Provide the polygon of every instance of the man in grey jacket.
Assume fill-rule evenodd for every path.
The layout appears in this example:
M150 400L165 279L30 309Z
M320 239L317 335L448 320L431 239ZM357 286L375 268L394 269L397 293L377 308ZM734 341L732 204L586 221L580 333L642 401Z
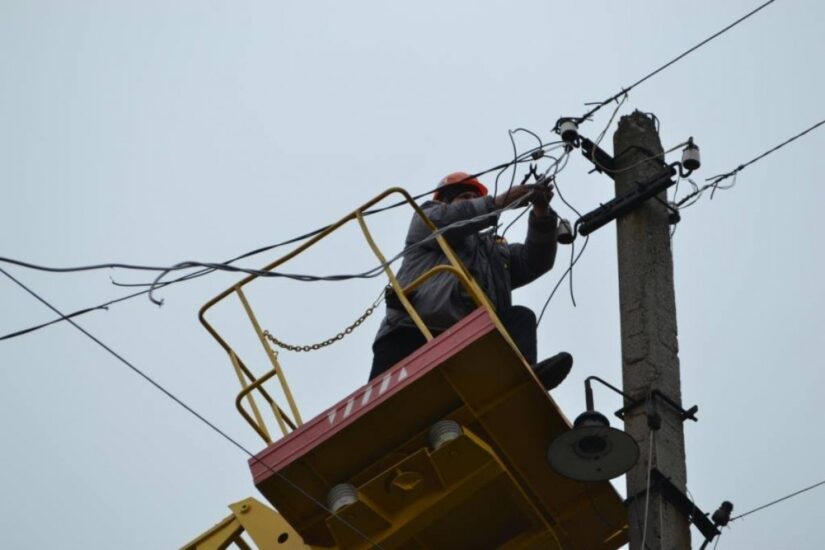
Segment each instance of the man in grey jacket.
M557 386L569 372L572 365L572 357L564 352L537 364L536 316L529 308L512 305L511 290L531 282L551 269L555 260L558 217L549 205L553 195L551 186L522 185L512 188L496 197L489 196L486 187L477 179L463 172L457 172L443 178L433 199L422 205L422 209L439 230L445 228L443 235L486 294L510 335L547 389ZM445 330L474 310L476 306L456 277L448 273L441 273L432 278L408 296L417 312L434 335ZM382 322L373 345L374 356L370 379L374 378L423 345L426 340L401 305L397 297L390 295L387 300L387 314ZM406 252L397 275L400 285L405 286L433 267L447 262L431 232L418 216L414 215L406 239ZM495 235L496 211L518 202L532 203L525 243L509 244Z

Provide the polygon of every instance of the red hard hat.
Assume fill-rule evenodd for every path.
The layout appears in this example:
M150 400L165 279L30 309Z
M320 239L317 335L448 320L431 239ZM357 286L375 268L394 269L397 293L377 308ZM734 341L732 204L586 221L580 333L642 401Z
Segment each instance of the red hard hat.
M434 198L437 200L441 200L441 192L447 187L453 186L455 185L466 186L475 190L479 193L480 196L486 196L488 193L488 189L476 178L465 172L454 172L443 178L439 183Z

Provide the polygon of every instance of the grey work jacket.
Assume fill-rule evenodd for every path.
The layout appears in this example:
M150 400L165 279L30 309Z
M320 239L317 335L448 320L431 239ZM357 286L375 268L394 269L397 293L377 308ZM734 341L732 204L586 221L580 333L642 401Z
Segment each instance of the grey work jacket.
M530 212L527 236L524 243L507 244L493 235L492 231L481 231L495 225L497 216L491 215L480 220L448 229L443 235L499 312L511 307L511 290L529 283L551 269L555 260L557 217L551 208L547 216L539 217ZM448 273L441 273L428 280L410 296L412 304L427 326L435 332L441 332L474 310L476 306L456 277ZM434 266L449 263L434 238L422 242L432 233L418 215L414 215L406 239L406 247L421 243L406 252L397 275L400 285L405 286ZM438 229L495 211L493 196L486 196L449 204L437 201L428 201L421 207ZM376 339L383 337L398 327L416 327L401 305L394 307L388 303L386 316L380 326Z

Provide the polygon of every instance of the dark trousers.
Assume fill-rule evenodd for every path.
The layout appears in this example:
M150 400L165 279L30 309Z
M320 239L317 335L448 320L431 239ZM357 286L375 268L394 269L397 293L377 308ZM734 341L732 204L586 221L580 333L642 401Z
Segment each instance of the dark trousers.
M374 358L370 375L370 380L378 376L426 343L426 339L416 327L399 327L373 343ZM526 360L531 364L536 364L537 357L536 317L532 310L523 306L513 306L508 309L498 313L503 324Z

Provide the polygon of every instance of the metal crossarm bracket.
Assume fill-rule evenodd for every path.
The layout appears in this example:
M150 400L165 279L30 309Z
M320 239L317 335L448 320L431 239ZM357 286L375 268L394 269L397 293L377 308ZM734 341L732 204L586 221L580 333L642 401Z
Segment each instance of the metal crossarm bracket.
M594 164L594 169L590 172L596 171L605 173L612 178L615 170L615 161L611 156L588 138L581 137L580 145L583 156Z
M698 422L698 420L695 415L699 407L695 405L686 410L666 395L656 388L649 393L652 400L660 399L678 412L682 421L689 419ZM639 406L647 402L644 398L630 401L632 402L614 413L620 419L624 420L627 413Z
M708 517L708 514L704 512L679 489L670 479L653 466L650 473L650 492L657 491L691 523L696 526L706 540L710 540L721 533ZM625 499L626 506L634 500L644 497L646 490Z

